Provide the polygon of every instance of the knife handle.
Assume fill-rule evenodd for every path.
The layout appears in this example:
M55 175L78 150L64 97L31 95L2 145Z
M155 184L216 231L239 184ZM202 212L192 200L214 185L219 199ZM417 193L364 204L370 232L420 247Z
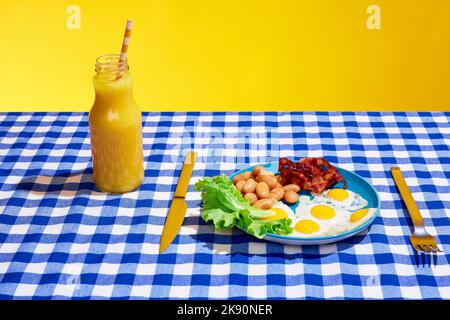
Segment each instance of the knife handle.
M179 180L178 181L174 196L178 198L185 198L188 189L189 183L192 173L197 155L196 152L189 152L186 156L182 169Z
M403 200L413 221L414 226L423 226L424 224L423 219L415 201L408 187L401 171L399 167L392 167L391 170L392 175Z

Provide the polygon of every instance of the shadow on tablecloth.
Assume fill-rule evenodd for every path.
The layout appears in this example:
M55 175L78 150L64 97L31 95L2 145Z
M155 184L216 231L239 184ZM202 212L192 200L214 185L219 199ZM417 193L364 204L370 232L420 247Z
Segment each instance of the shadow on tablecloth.
M256 256L280 258L284 258L288 260L292 260L300 258L311 259L319 259L324 257L347 249L364 240L367 230L361 234L344 240L339 242L325 245L299 246L281 244L258 239L239 230L234 230L216 231L213 225L207 224L200 222L198 232L189 235L193 241L217 254L232 255L240 255L248 257ZM189 222L185 220L185 227L189 228L190 226L195 225L194 221ZM186 219L196 219L199 217L189 217Z
M69 171L60 173L52 176L46 176L42 175L26 177L19 182L17 186L17 190L27 191L35 195L41 196L50 195L56 195L64 197L72 197L76 195L101 195L105 194L97 189L92 179L92 168L87 168L83 170L74 172Z

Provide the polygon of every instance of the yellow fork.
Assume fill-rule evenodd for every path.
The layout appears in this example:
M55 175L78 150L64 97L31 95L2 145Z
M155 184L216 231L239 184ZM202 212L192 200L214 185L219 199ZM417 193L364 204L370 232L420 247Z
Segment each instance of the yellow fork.
M391 170L392 175L403 200L405 203L414 225L414 232L410 237L410 241L413 246L417 251L430 253L431 252L442 252L437 246L435 238L426 232L424 224L423 219L415 201L408 187L401 171L399 167L392 167Z

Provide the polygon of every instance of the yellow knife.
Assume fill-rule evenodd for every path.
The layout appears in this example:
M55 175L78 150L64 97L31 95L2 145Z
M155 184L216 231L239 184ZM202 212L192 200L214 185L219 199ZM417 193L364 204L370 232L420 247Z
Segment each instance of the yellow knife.
M160 241L159 253L162 253L172 242L176 236L183 222L187 209L187 205L185 201L185 198L194 166L197 154L194 152L189 152L186 156L174 195L165 223Z

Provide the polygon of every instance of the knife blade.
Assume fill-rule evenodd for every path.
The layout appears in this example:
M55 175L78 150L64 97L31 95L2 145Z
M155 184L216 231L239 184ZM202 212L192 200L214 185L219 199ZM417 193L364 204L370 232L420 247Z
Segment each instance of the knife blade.
M188 189L189 183L195 163L197 155L195 152L189 152L186 156L172 201L165 223L160 241L159 253L162 253L172 242L176 236L183 222L187 209L187 205L185 201L185 197Z

